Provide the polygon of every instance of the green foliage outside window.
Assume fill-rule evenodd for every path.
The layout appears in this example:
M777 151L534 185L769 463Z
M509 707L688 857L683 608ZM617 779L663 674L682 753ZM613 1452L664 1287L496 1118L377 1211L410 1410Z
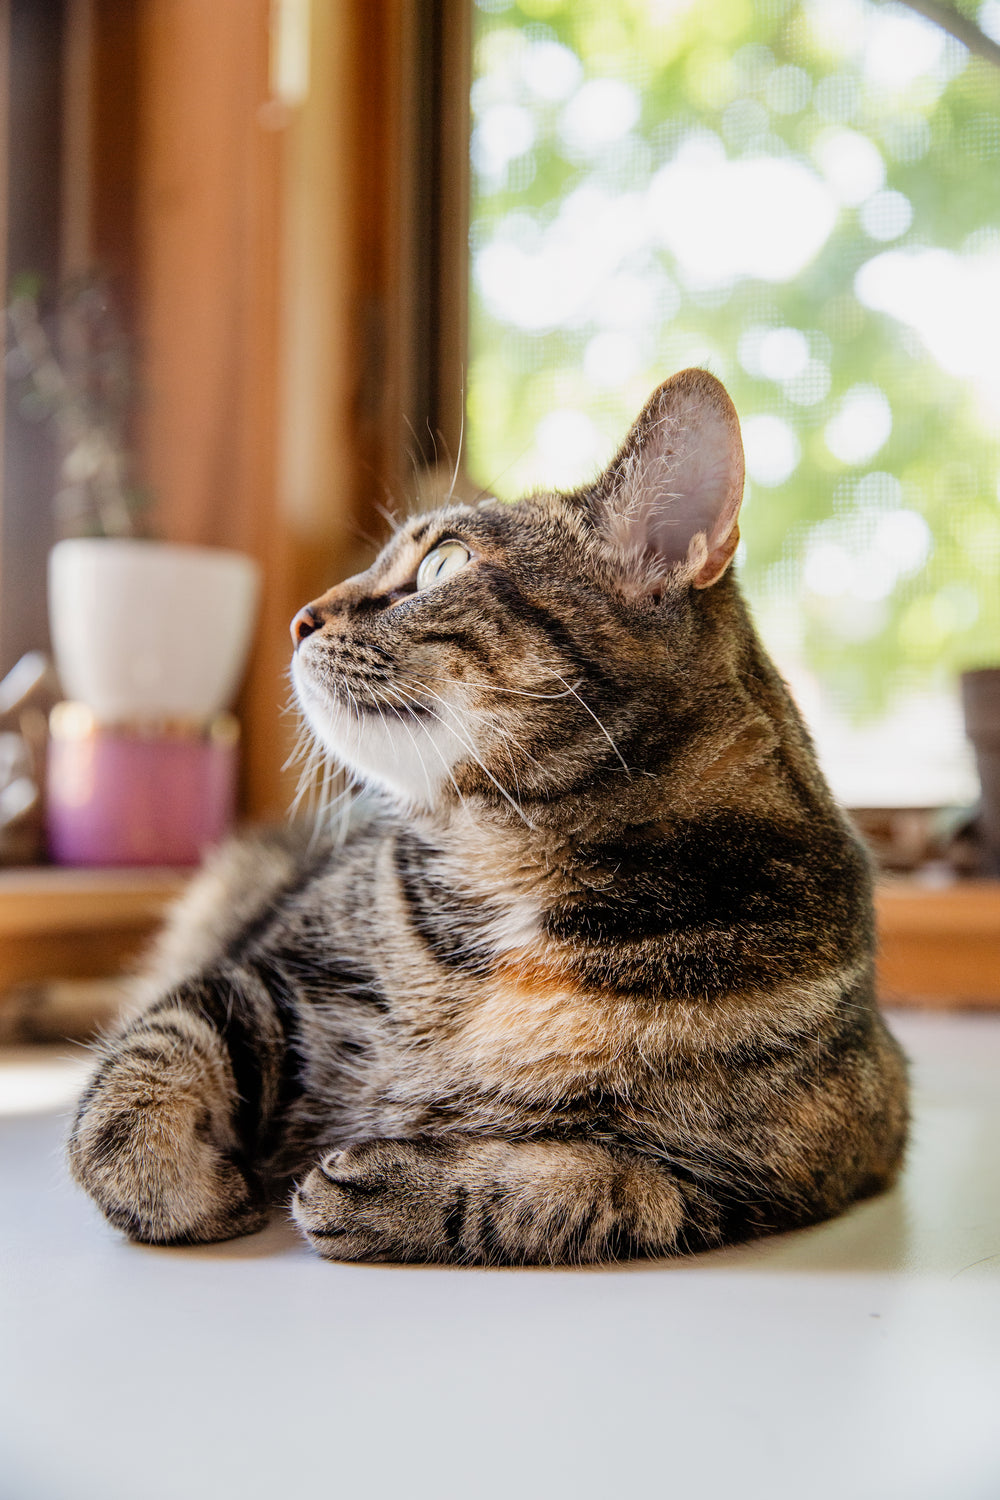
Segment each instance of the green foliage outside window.
M900 695L950 681L961 668L1000 661L1000 70L906 8L857 0L598 0L478 0L473 102L472 333L468 388L468 464L477 482L507 497L544 482L568 489L600 470L655 383L679 367L703 363L727 383L744 423L749 475L740 571L767 636L805 664L842 708L860 718L886 712ZM1000 39L1000 0L988 0L965 13Z

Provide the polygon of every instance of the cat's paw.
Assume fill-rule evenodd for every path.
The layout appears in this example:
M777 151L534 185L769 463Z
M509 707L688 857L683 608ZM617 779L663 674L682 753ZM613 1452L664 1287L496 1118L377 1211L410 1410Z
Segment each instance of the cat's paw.
M316 1250L330 1260L407 1261L443 1258L436 1228L442 1198L445 1149L420 1141L378 1139L359 1143L325 1156L296 1189L292 1201L292 1216Z
M231 1146L214 1124L212 1111L187 1079L179 1079L168 1064L155 1069L147 1056L125 1049L101 1069L82 1100L68 1145L69 1164L74 1177L95 1200L111 1223L135 1241L160 1244L216 1241L249 1233L263 1227L269 1214L258 1185L236 1161Z

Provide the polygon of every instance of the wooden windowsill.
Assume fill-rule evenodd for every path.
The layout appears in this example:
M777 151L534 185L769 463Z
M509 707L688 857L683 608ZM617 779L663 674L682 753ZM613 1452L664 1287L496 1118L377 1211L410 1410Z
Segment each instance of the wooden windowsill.
M165 908L179 894L189 873L172 869L131 869L83 870L43 867L0 870L0 998L17 985L59 978L96 978L116 974L135 960L162 919Z
M880 992L884 1003L946 1008L1000 1008L1000 881L963 881L944 886L927 886L908 879L881 883L877 893Z
M169 868L76 869L59 867L39 867L0 870L0 939L32 933L77 930L91 926L143 925L147 920L157 920L166 903L178 894L190 872Z
M181 891L190 872L159 869L77 870L54 868L0 870L0 994L23 982L57 978L93 978L115 973L137 956L162 918L165 908ZM880 946L879 969L881 994L886 1003L946 1007L1000 1007L1000 881L963 882L939 888L902 880L882 883L877 894Z

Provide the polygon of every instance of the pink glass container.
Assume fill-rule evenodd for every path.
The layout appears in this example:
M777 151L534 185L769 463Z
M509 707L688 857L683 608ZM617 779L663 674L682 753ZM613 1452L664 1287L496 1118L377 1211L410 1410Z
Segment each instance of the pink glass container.
M88 707L74 702L58 705L51 715L46 801L49 853L56 863L75 866L189 865L198 863L207 848L224 837L232 823L235 801L239 729L232 715L219 715L206 727L177 724L99 726Z

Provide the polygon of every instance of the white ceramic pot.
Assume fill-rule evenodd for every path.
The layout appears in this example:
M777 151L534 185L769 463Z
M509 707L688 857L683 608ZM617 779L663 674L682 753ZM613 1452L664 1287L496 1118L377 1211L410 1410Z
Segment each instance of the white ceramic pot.
M229 705L238 687L254 624L259 587L259 565L246 555L224 550L128 539L83 538L60 541L51 551L49 565L49 614L56 665L66 697L85 703L100 722L108 724L161 719L207 720Z

